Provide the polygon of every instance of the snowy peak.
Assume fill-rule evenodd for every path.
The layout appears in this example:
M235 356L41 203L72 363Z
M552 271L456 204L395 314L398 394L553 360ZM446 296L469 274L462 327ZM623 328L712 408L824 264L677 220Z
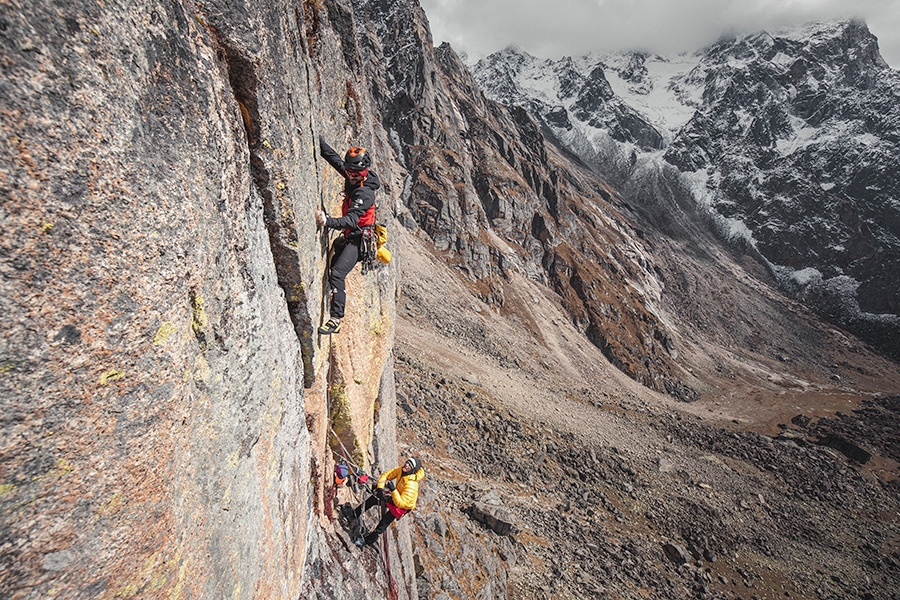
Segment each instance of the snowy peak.
M603 64L612 72L626 85L629 93L636 95L648 95L654 88L654 79L651 75L647 65L648 55L641 53L632 52L623 54L609 55L597 61Z
M710 104L729 90L732 81L738 81L743 73L751 69L779 84L770 88L784 94L830 86L849 86L870 90L875 84L875 73L890 69L878 53L877 42L863 23L852 22L814 23L770 33L764 32L721 41L696 54L663 57L634 52L615 54L594 54L574 59L568 56L557 61L539 59L514 47L509 47L477 62L472 68L476 80L490 99L506 104L531 108L543 106L536 116L560 107L580 112L574 125L583 124L585 133L605 119L587 114L609 112L631 113L661 132L677 132L703 103ZM633 142L646 149L648 145L628 135L620 135L622 141Z
M496 102L524 107L561 135L575 130L579 136L600 144L608 137L647 150L662 149L673 136L673 130L687 121L693 113L696 93L685 81L677 81L698 64L696 59L669 60L634 52L614 55L590 55L576 59L566 57L557 61L541 60L509 48L479 61L473 68L473 74L487 96Z
M900 176L895 167L900 144L900 73L889 68L878 52L877 40L860 21L821 23L724 39L695 54L664 57L634 53L542 60L509 48L474 65L474 76L488 98L527 109L563 143L601 174L628 189L643 189L640 181L659 155L680 171L681 183L692 190L695 205L706 214L722 237L758 258L783 286L835 320L900 357L900 212Z

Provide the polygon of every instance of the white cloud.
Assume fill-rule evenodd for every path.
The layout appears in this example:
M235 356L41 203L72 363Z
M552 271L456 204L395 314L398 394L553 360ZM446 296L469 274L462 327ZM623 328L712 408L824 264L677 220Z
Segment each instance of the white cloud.
M900 69L900 0L707 0L494 0L420 0L430 22L435 44L447 41L457 50L476 56L482 56L513 44L539 57L557 58L563 55L580 55L593 51L638 49L662 53L673 53L696 50L714 41L724 34L754 31L810 21L857 17L865 20L873 34L878 37L881 53L892 67Z

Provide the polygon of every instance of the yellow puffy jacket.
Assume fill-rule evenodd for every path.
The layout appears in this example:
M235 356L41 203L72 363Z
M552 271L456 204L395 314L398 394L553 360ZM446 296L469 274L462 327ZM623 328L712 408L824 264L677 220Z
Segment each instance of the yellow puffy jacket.
M395 488L391 493L391 502L396 506L405 510L412 510L415 508L418 495L418 482L424 479L425 475L424 469L420 467L417 471L404 476L402 472L402 466L385 472L379 477L376 488L383 489L387 480L396 480Z

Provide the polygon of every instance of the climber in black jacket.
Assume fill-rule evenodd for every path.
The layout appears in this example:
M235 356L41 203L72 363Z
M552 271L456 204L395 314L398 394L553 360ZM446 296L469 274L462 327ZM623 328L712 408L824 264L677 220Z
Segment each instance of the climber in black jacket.
M336 239L332 248L333 252L329 282L332 292L329 320L318 330L320 334L328 335L340 332L340 322L344 315L346 303L345 278L360 259L362 238L364 229L373 229L375 225L375 191L381 187L380 178L370 169L371 157L364 147L352 147L346 153L343 159L320 137L320 152L322 157L345 178L342 217L329 217L321 208L317 209L316 220L318 225L335 229L343 229L343 235Z

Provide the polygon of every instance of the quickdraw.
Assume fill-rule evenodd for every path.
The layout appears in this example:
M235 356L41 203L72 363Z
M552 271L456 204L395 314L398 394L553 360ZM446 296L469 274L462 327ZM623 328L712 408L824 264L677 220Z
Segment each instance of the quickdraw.
M361 264L361 272L364 276L370 271L374 271L376 267L378 244L378 238L374 227L366 227L361 230L360 255L359 260Z

